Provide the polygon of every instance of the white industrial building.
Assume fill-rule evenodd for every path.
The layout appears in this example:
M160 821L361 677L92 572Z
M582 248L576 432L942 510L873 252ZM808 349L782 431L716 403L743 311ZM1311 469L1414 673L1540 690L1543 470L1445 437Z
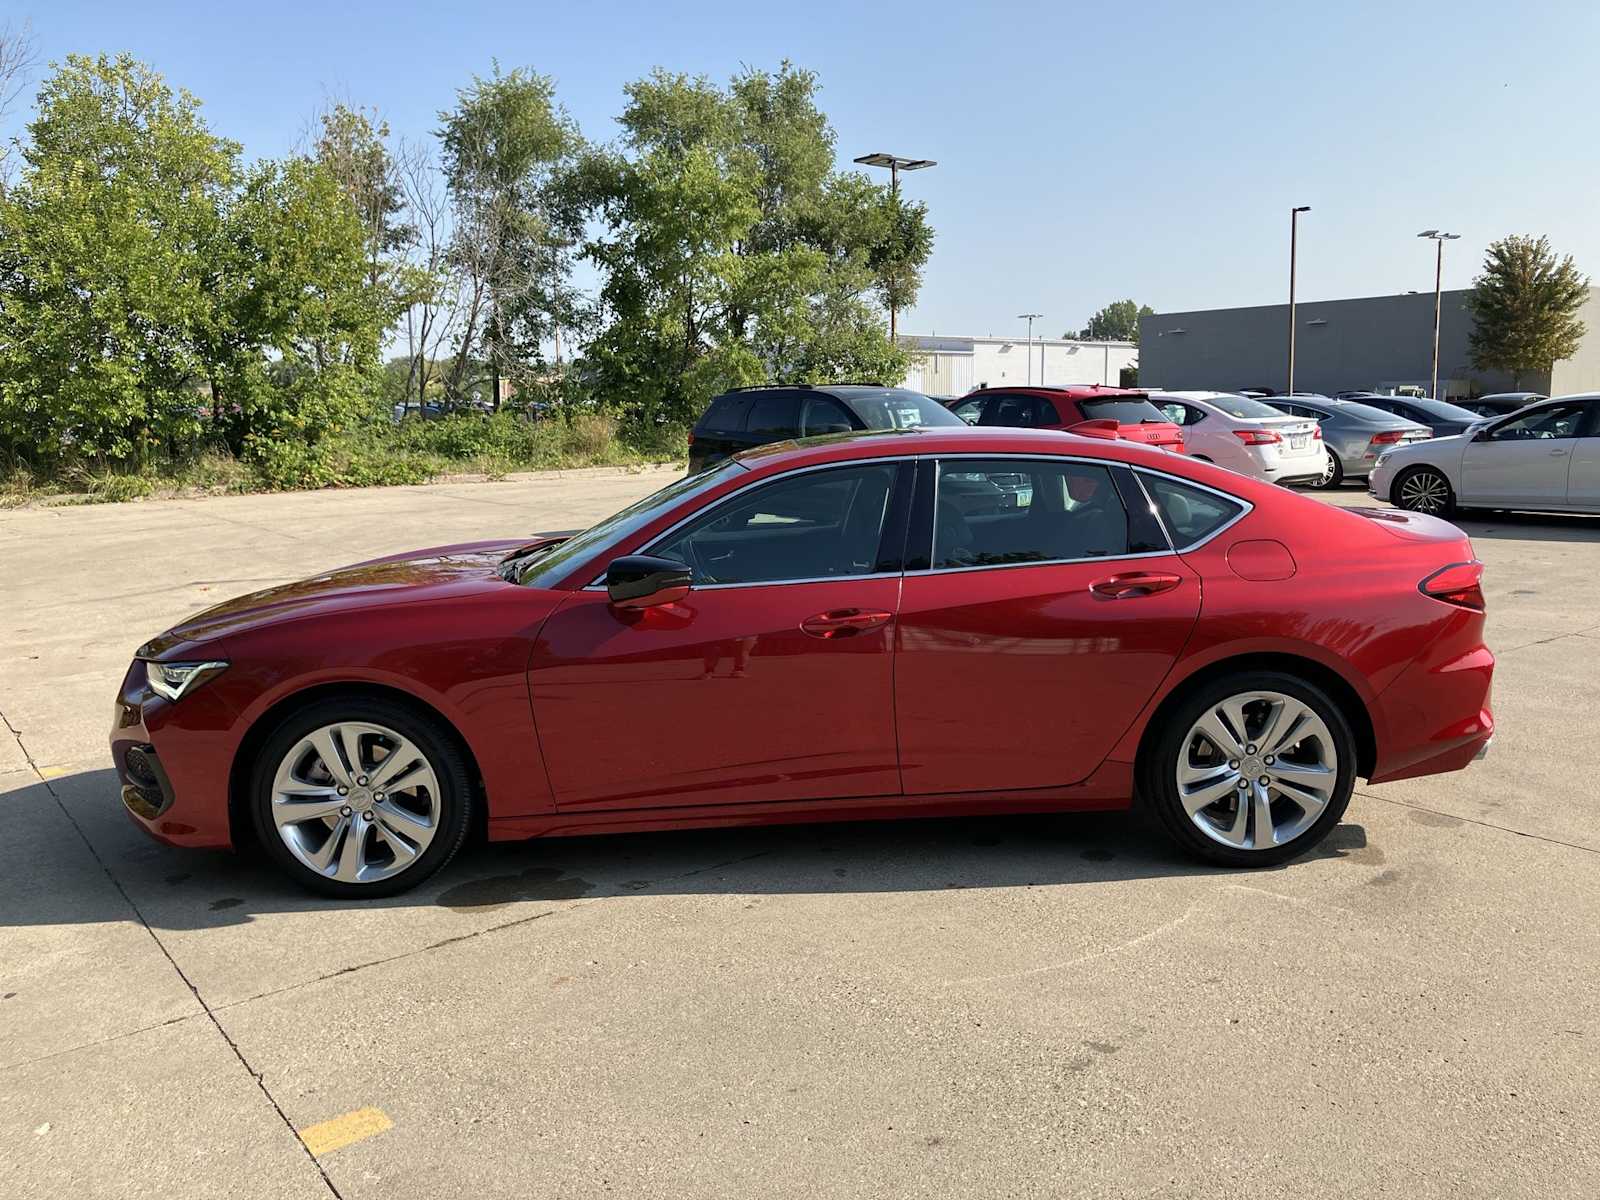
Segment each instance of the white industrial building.
M899 342L915 356L903 386L935 396L958 397L977 388L1027 385L1120 384L1123 371L1137 367L1138 346L1130 342L1094 342L1056 339L980 336L899 335Z

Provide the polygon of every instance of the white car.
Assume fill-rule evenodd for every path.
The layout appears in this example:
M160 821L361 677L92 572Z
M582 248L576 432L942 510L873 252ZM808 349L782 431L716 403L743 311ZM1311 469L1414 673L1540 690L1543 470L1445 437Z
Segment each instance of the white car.
M1149 399L1172 421L1181 427L1186 454L1271 483L1313 482L1325 473L1327 458L1320 428L1316 421L1287 415L1264 402L1238 394L1209 391L1154 392Z
M1369 475L1369 493L1402 509L1448 517L1459 506L1559 512L1600 513L1600 392L1549 399L1452 437L1440 438L1395 448L1381 456Z

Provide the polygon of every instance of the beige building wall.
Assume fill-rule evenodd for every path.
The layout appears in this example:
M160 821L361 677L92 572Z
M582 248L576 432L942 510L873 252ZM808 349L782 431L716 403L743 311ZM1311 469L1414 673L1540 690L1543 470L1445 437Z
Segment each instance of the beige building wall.
M1591 288L1588 300L1580 311L1580 318L1586 326L1586 332L1578 351L1573 357L1555 363L1550 373L1549 394L1558 395L1600 391L1600 288Z

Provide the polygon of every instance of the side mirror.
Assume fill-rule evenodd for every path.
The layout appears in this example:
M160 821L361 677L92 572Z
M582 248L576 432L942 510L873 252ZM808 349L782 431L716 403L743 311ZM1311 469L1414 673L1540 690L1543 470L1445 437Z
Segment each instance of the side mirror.
M607 568L606 582L610 603L618 608L638 610L674 603L686 597L691 588L692 572L686 564L676 560L646 555L623 556L612 561Z

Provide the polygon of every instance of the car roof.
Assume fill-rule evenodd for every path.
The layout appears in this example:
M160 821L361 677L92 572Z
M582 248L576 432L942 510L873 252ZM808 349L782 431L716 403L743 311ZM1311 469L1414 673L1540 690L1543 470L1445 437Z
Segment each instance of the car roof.
M962 399L1002 392L1027 394L1070 399L1149 399L1149 390L1099 384L1054 386L1038 385L1020 385L1016 386L1000 385L975 389Z

